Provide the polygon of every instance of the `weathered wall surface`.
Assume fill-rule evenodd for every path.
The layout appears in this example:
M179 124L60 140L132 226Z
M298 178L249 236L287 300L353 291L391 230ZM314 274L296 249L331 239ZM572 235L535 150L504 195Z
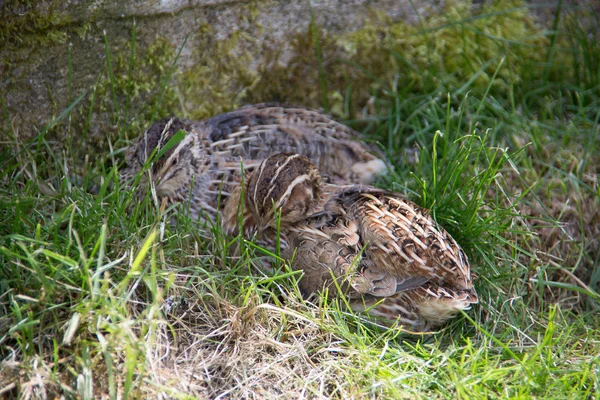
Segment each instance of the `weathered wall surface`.
M331 32L348 32L360 28L368 18L380 12L395 20L416 21L418 14L425 15L440 5L440 1L415 1L416 9L408 2L389 0L330 0L310 1L161 0L118 1L114 0L44 0L33 2L17 0L0 4L0 87L4 120L3 132L14 130L22 137L30 137L60 113L85 90L90 91L84 101L94 117L99 113L114 114L116 108L123 118L130 119L136 109L155 101L178 49L183 45L172 80L176 93L168 93L162 104L172 102L190 116L199 117L231 107L247 86L251 86L266 58L281 63L291 55L291 37L308 35L312 14L318 27ZM95 124L86 130L92 133L99 127ZM87 111L82 111L82 119L89 118Z
M67 134L80 134L91 148L106 148L106 141L116 139L116 131L136 134L152 119L171 113L193 118L202 118L236 107L245 102L268 101L292 101L315 107L325 103L356 106L344 90L351 87L357 93L356 75L340 59L354 53L353 62L370 64L383 75L393 62L376 46L396 40L395 46L411 52L426 65L432 54L460 61L461 56L446 50L464 37L460 31L432 39L434 44L412 43L414 35L398 39L407 26L420 26L427 17L445 13L456 19L466 18L481 6L481 0L449 12L449 4L461 4L457 1L429 0L402 1L392 0L140 0L128 1L106 0L0 0L0 135L34 136L81 95L86 94L74 108L69 121L67 132L55 132L50 137L63 138ZM514 34L515 41L527 37L540 37L526 11L521 8L515 16L500 13L476 29L490 29L490 37ZM550 24L556 7L547 4L537 9L535 0L532 10ZM320 73L326 73L338 85L320 86ZM365 29L366 34L343 41L364 27L378 24L382 29ZM570 6L591 1L564 1ZM474 72L456 64L457 71ZM439 20L433 26L445 25L448 20ZM401 24L392 29L387 28L394 22ZM493 6L504 2L482 2ZM363 94L371 89L362 87Z

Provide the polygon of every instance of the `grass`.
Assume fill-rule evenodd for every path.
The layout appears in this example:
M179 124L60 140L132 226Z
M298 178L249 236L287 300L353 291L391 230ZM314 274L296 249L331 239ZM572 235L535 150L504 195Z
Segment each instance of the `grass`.
M296 398L600 398L600 295L600 188L597 183L600 161L599 126L600 83L596 58L598 46L581 25L554 25L574 41L549 40L548 56L539 79L525 80L501 95L491 90L496 74L508 65L496 59L489 84L479 91L471 85L490 65L451 87L440 84L415 93L401 88L397 79L373 93L369 118L350 122L382 145L395 169L378 184L401 192L432 211L433 216L465 247L473 266L480 303L445 326L439 333L423 337L379 329L324 296L308 304L297 291L295 274L266 276L256 267L264 253L251 243L224 234L218 226L186 219L185 210L162 207L150 193L141 201L117 180L121 148L109 148L83 165L72 144L52 142L45 133L70 128L69 117L77 108L85 115L83 99L113 102L114 90L95 100L95 89L81 95L30 142L10 130L9 115L3 128L9 139L0 159L0 396L27 398L65 397L96 398L102 394L111 398L143 397ZM565 52L576 55L579 62L559 78L553 73ZM121 121L119 143L127 141L126 110L115 107L114 121ZM164 84L155 91L165 93L175 60L164 66ZM112 79L108 41L106 79ZM231 246L240 246L239 257L229 257ZM91 111L84 128L94 123Z

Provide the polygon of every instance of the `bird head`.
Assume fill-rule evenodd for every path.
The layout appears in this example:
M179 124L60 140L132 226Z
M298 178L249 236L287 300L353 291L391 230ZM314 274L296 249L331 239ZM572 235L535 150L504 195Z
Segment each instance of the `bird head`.
M185 121L174 118L161 120L155 123L146 131L130 149L126 157L127 165L122 174L123 178L127 180L135 177L146 165L151 158L152 164L149 170L150 174L144 173L140 180L140 188L144 188L150 179L156 186L156 190L158 198L170 197L179 189L189 184L190 178L190 161L194 158L192 154L186 154L194 151L194 147L187 143L194 140L194 135L187 135L176 143L171 140L180 131L190 131L190 126Z
M285 153L280 153L271 156L264 160L248 179L245 197L246 204L250 212L254 214L259 229L276 228L278 219L281 226L292 224L305 218L311 213L320 200L322 193L322 181L318 170L308 158L297 154Z

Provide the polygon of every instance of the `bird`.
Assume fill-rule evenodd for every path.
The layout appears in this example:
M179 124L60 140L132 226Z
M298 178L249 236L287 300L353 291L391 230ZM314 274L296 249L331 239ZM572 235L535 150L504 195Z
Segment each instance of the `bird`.
M301 292L308 298L324 290L345 296L352 310L363 312L386 325L416 332L427 332L440 326L461 311L478 302L478 297L472 282L469 262L466 254L450 234L436 223L426 210L396 193L363 184L340 185L324 182L316 165L308 158L295 153L280 153L267 157L235 192L225 206L225 215L239 209L236 201L243 203L243 222L245 232L264 237L279 232L284 243L281 255L290 262L293 270L302 271L303 275L299 282ZM225 228L230 230L234 220L224 219Z
M252 104L202 121L194 121L178 118L169 118L156 122L125 150L125 166L120 173L122 182L130 185L138 179L138 195L142 197L148 193L147 187L152 184L159 202L166 201L168 205L176 203L188 203L190 216L195 219L201 217L215 220L233 189L269 155L282 152L292 152L301 154L309 158L331 182L340 184L371 183L388 168L376 148L356 139L361 136L355 131L319 111L297 106L275 103ZM174 147L167 146L179 131L184 135Z

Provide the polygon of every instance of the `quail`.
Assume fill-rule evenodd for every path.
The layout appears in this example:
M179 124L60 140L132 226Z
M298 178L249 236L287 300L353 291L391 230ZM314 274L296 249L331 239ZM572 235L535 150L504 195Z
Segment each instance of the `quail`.
M132 182L146 164L151 163L139 180L139 194L146 195L149 182L154 185L159 202L165 200L169 205L175 203L188 203L191 218L197 218L201 215L214 219L238 183L261 162L270 155L281 152L294 152L308 157L331 182L339 184L370 183L387 168L385 163L378 155L376 149L356 139L359 133L318 111L289 105L272 103L251 105L201 121L191 121L175 118L163 120L154 124L126 150L126 166L121 173L121 180L127 183ZM164 148L176 133L181 131L186 135L171 149ZM159 158L148 159L154 153L163 155Z
M244 185L237 188L225 206L225 228L231 230L236 221L232 216L238 208L237 202L243 201L245 232L268 236L277 227L285 244L282 255L291 261L292 268L304 272L299 284L304 295L310 296L324 289L346 296L353 311L363 311L390 326L401 326L409 330L421 332L435 329L461 311L478 302L478 297L472 283L469 263L466 254L449 233L437 224L425 210L396 193L365 185L339 185L323 182L318 169L308 158L298 154L283 153L270 156L250 175Z

